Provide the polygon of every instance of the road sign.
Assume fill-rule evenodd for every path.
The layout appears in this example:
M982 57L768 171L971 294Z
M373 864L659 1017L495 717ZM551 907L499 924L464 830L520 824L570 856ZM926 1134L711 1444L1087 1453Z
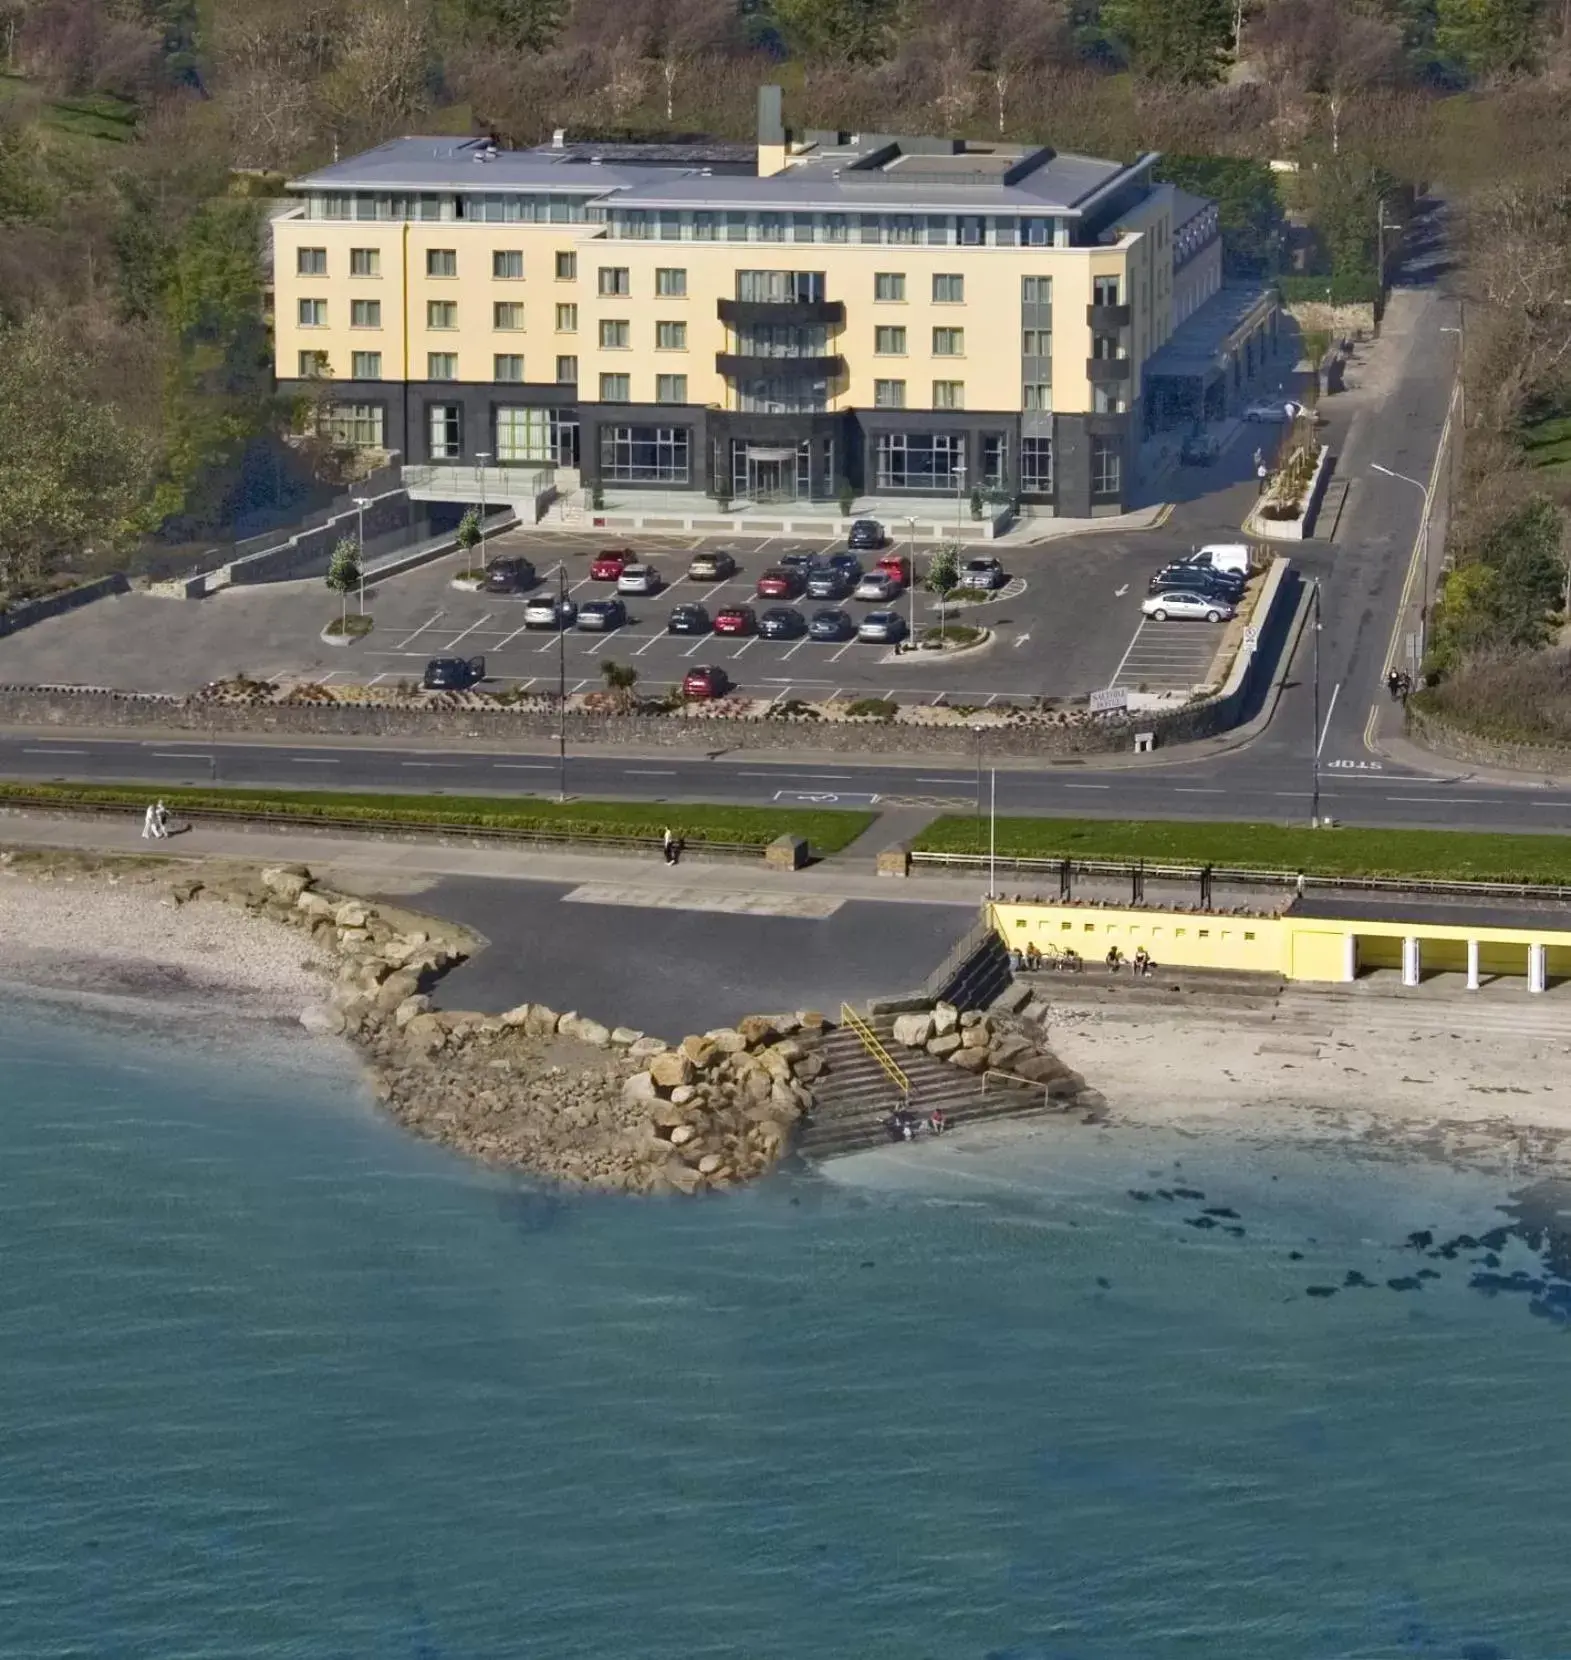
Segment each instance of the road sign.
M1248 653L1252 653L1257 648L1259 637L1259 627L1252 624L1245 627L1242 638L1243 649Z
M1129 694L1127 689L1122 687L1111 687L1091 692L1089 699L1089 709L1091 713L1118 712L1127 710L1129 705Z

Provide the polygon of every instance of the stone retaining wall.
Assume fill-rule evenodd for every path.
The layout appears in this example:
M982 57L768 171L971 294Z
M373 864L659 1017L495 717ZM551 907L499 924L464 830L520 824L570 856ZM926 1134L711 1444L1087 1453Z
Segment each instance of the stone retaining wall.
M117 572L66 590L26 601L0 612L0 639L46 619L61 615L102 598L127 592L130 586L125 575Z
M1515 743L1482 737L1410 704L1407 714L1407 732L1412 739L1438 755L1470 764L1496 766L1507 769L1571 776L1571 750L1552 746Z

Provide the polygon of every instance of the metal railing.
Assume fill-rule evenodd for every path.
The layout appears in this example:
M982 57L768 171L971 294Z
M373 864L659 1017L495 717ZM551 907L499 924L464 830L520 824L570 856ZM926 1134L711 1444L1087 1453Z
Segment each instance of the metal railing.
M982 1075L980 1092L985 1098L989 1082L995 1081L1041 1093L1043 1104L1045 1108L1051 1099L1046 1085L1039 1081L1027 1079L1001 1069L989 1068Z
M842 1003L841 1012L842 1025L853 1032L899 1092L905 1105L909 1106L911 1090L910 1079L894 1059L872 1028L848 1003Z
M994 930L988 913L984 910L979 919L951 949L944 960L925 980L924 989L929 997L937 999L942 996L963 967L987 941Z
M997 871L1021 875L1058 877L1066 871L1073 876L1110 876L1192 881L1207 873L1213 883L1296 889L1301 881L1304 890L1367 892L1571 900L1571 885L1481 880L1476 881L1343 875L1327 876L1273 869L1193 864L1160 864L1137 861L1068 860L1042 857L999 857L995 861ZM989 868L989 856L982 854L913 850L910 856L913 864L983 871Z

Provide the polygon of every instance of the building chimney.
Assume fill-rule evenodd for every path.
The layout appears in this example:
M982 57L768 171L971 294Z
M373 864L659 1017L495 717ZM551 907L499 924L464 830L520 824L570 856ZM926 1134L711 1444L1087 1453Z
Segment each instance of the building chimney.
M778 85L763 85L758 88L757 103L757 140L760 145L781 146L786 142L782 109L782 88Z

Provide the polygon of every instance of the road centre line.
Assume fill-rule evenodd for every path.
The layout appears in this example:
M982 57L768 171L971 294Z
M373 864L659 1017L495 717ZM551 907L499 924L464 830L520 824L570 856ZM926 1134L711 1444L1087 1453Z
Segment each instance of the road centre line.
M1063 786L1067 789L1088 790L1108 790L1113 787L1108 784L1074 783L1067 783Z
M23 748L22 753L27 754L73 756L87 755L91 752L86 749L27 748Z
M292 756L288 759L295 764L315 764L334 765L338 764L339 757L318 757Z
M556 763L493 763L493 770L554 770Z
M403 767L412 768L450 768L457 767L460 763L452 762L406 761L400 763Z
M1195 793L1216 794L1227 793L1223 788L1196 787L1184 787L1174 786L1174 793Z
M1450 804L1495 804L1488 798L1438 797L1392 796L1384 797L1390 801L1407 803Z
M656 777L677 777L676 770L648 769L625 769L625 776Z

